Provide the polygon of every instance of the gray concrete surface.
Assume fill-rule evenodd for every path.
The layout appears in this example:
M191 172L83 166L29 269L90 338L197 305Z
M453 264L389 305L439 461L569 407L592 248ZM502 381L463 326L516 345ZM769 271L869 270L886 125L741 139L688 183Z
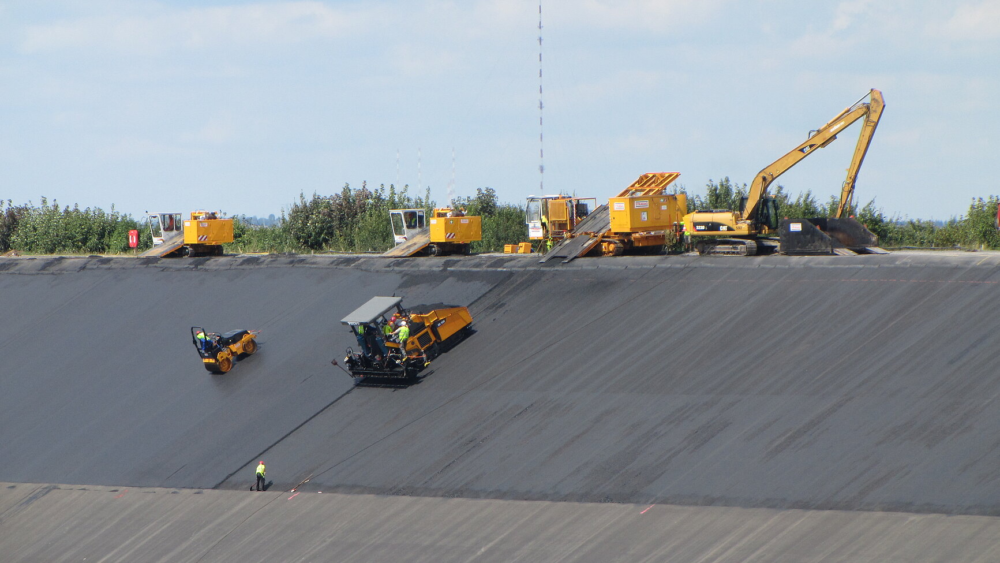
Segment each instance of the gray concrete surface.
M885 256L732 258L646 257L586 260L550 268L529 256L422 259L263 257L183 260L15 259L0 261L0 306L9 320L1 325L0 481L247 489L258 457L265 456L275 489L313 491L447 497L723 506L751 508L877 510L997 515L1000 511L1000 386L993 366L1000 259L996 254L934 255L909 253ZM422 383L406 389L357 389L328 363L353 341L336 321L374 294L403 294L409 304L440 302L470 304L478 333L434 363ZM187 334L192 323L214 330L261 328L261 352L223 377L203 371Z
M5 562L63 561L262 562L288 561L339 562L401 561L412 562L610 562L656 561L714 563L759 561L780 562L982 562L1000 560L1000 519L992 517L880 513L484 500L279 492L251 493L212 490L45 486L0 483L0 544Z

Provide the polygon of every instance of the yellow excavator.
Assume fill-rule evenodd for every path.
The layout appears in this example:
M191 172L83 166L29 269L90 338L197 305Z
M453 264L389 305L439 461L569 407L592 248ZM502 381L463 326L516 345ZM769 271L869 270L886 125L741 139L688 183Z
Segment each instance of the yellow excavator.
M818 129L810 132L808 139L760 171L756 176L738 211L722 210L695 211L684 217L685 228L699 254L714 254L752 256L760 250L778 247L783 254L833 254L842 249L846 253L884 252L877 249L877 237L855 219L842 217L851 207L858 173L884 109L884 101L880 90L873 90ZM825 147L835 140L841 131L862 118L863 123L846 179L843 184L838 209L834 218L785 219L780 221L774 198L767 196L767 189L778 177L818 149ZM779 243L775 244L774 235L779 236Z

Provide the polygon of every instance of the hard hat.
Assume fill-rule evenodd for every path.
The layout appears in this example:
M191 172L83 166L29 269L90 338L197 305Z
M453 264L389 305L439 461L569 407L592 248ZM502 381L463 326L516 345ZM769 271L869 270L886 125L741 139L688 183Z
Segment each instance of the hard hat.
M264 464L263 460L262 460L258 463L263 464Z

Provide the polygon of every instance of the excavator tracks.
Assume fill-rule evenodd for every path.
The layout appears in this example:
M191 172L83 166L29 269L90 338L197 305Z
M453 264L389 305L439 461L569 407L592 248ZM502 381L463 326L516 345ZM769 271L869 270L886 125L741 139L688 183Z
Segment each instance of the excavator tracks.
M751 256L757 255L758 251L758 245L756 241L748 239L715 239L695 242L695 248L699 255Z

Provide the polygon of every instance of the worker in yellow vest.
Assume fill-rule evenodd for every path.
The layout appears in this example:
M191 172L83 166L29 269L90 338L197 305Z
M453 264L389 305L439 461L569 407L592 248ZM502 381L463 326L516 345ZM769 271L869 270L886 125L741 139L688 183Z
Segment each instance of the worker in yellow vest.
M395 335L400 346L400 350L405 354L407 340L409 337L410 330L407 323L404 320L399 327L395 330L393 334Z
M261 460L258 465L256 471L256 490L260 491L265 488L265 478L266 470L264 462Z

